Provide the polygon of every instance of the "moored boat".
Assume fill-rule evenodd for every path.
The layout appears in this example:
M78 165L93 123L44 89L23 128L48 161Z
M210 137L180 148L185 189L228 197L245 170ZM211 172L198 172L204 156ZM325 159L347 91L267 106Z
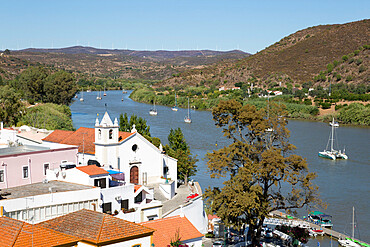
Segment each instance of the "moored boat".
M190 115L189 101L189 97L188 99L188 115L184 118L184 122L187 123L192 123L192 121Z
M155 106L155 101L154 99L153 107L154 108L150 109L149 114L153 116L156 116L158 114Z
M318 153L318 156L323 158L332 159L330 160L343 159L348 159L348 157L345 153L345 148L343 151L334 149L334 140L335 124L334 117L331 123L331 133L325 150ZM329 142L330 144L330 150L328 150Z
M178 111L177 105L177 101L176 92L175 93L175 106L170 109L173 111Z
M330 228L334 226L333 225L331 221L332 216L330 215L325 214L319 211L313 211L308 214L307 218L309 222L313 223L322 227Z

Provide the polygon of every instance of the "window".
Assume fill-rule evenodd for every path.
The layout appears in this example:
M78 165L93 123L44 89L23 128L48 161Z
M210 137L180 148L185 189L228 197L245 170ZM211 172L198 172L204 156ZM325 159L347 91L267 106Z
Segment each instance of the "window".
M99 129L98 132L98 138L100 141L101 137L101 129Z
M102 207L103 209L103 213L106 213L111 214L112 212L112 203L110 202L108 203L103 203Z
M137 245L133 245L132 247L141 247L141 244L135 244Z
M102 179L94 179L94 186L102 188L106 188L106 179L104 178L100 178Z
M143 201L143 197L142 199L143 196L141 191L134 199L135 204L136 203L139 203Z
M0 170L0 182L4 182L4 170Z
M127 199L123 200L121 200L121 207L122 211L128 210L129 208L129 200Z
M136 151L138 147L137 144L134 144L132 147L132 151L136 152L134 151Z
M29 176L29 171L28 168L29 170L28 166L23 166L23 178L28 178Z
M49 168L49 163L45 163L44 166L44 175L46 175L47 171Z
M113 139L113 130L111 130L113 129L109 130L109 139Z

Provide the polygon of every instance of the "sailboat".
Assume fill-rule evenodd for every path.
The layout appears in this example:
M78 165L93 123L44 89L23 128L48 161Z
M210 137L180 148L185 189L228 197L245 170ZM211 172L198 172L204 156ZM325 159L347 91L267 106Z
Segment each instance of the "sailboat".
M88 88L87 92L91 92L91 90L92 89Z
M83 102L84 100L83 95L83 91L82 89L80 101Z
M170 109L173 111L178 111L177 105L177 101L176 92L175 93L175 106Z
M155 105L155 99L154 102L153 107L154 108L150 109L149 113L150 115L155 116L157 115L157 111Z
M99 100L103 99L101 97L101 92L100 90L97 94L97 95L96 99Z
M192 121L190 115L189 98L188 97L188 115L184 118L184 122L187 123L192 123Z
M340 150L335 150L333 146L334 140L334 134L335 128L334 123L335 125L334 118L333 118L331 126L331 134L329 138L328 143L325 150L321 152L318 153L318 156L324 158L333 159L331 160L342 159L348 159L348 157L345 153L345 150L343 150L343 152ZM329 145L330 142L330 150L327 150Z
M354 210L355 210L353 206L352 223L352 234L351 239L349 238L343 239L339 239L338 242L341 246L350 247L360 247L361 245L355 242L355 241L359 242L356 240L354 240L354 231L355 227L354 216Z
M105 85L104 87L104 92L103 96L107 96L105 89Z

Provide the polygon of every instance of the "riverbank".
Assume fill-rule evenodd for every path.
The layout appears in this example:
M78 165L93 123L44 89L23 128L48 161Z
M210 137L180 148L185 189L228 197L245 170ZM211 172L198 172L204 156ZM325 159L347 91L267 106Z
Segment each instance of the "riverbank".
M329 122L334 118L341 124L345 124L351 126L370 126L370 107L369 102L364 102L364 103L356 101L352 102L339 102L328 109L323 109L313 105L309 105L302 103L295 103L296 101L288 97L283 96L281 97L274 97L269 99L270 103L284 104L288 113L288 118L290 119ZM188 97L184 96L176 96L176 103L175 100L175 95L158 93L151 89L145 88L140 88L135 90L130 94L130 98L135 101L141 103L152 104L161 105L171 107L177 103L177 107L182 108L187 108ZM239 97L235 98L234 95L218 95L218 98L209 98L189 97L190 101L190 108L198 110L211 111L213 107L217 105L222 100L236 99L244 104L250 104L255 105L258 109L267 107L268 102L268 98L243 98Z

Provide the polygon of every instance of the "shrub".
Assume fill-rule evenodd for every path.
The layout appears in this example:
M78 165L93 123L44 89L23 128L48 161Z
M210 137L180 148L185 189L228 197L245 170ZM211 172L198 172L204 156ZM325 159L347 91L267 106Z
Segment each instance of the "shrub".
M341 75L339 74L336 75L336 80L339 81L342 79Z
M359 68L359 73L361 73L365 71L366 71L366 67L363 65L362 64Z
M357 65L360 65L362 63L362 59L357 59L356 62Z
M359 50L355 50L354 53L356 55L358 55L360 51Z
M320 103L320 104L322 108L323 109L327 109L331 108L331 103L325 102L324 102Z
M342 55L342 59L343 61L347 61L348 60L348 56L347 55L344 55L343 57Z
M334 67L335 67L339 65L340 63L340 62L336 60L335 59L333 63Z
M333 71L334 67L334 65L330 63L330 64L327 65L327 72L330 73Z
M353 77L349 75L349 76L346 77L346 81L348 82L353 80Z

